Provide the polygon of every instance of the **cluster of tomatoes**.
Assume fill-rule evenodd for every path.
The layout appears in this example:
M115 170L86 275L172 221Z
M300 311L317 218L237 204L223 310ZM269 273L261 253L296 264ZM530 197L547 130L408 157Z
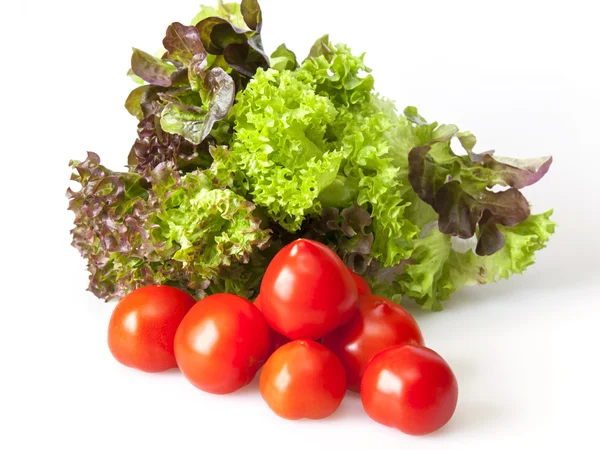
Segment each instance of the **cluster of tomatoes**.
M156 372L178 367L187 379L200 390L217 394L231 393L250 383L260 368L260 391L268 406L278 415L287 419L319 419L329 416L339 407L347 389L359 392L366 412L375 421L414 435L428 434L446 424L456 408L458 388L455 377L447 363L435 352L423 346L423 338L417 323L405 309L387 299L373 295L364 279L348 270L336 254L327 247L317 242L301 239L286 246L277 254L267 269L261 285L261 291L254 303L233 294L215 294L197 302L189 294L169 286L153 286L141 288L124 297L114 310L109 326L108 343L113 356L125 365L149 372Z

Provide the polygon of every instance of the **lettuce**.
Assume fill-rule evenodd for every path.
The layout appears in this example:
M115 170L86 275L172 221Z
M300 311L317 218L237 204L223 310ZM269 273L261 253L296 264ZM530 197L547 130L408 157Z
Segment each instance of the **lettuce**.
M75 227L72 231L74 245L87 260L90 273L90 290L97 296L106 300L119 298L138 287L150 284L168 284L184 289L199 297L213 291L216 284L222 290L253 295L258 287L265 266L250 264L253 257L260 261L261 253L269 244L270 230L263 228L253 204L230 190L215 186L213 175L210 170L190 172L182 176L166 164L160 164L147 176L150 181L135 172L115 173L102 166L98 155L90 153L84 162L71 161L73 180L81 185L78 191L68 190L69 207L75 214Z
M555 228L555 223L550 220L552 210L542 214L530 216L518 225L511 227L500 227L506 239L503 248L490 256L479 256L471 249L462 253L454 249L451 237L433 227L428 236L417 240L413 243L414 249L410 262L404 266L403 274L396 279L397 291L415 300L426 309L442 310L441 301L447 300L454 291L463 287L476 284L483 284L509 278L513 274L520 274L533 263L535 252L545 247Z
M453 125L427 121L413 105L401 111L375 90L374 78L362 55L355 55L347 45L331 43L328 35L318 38L303 61L282 43L269 58L262 47L262 12L256 0L242 0L241 4L219 2L216 8L204 7L188 26L177 21L168 26L162 42L164 50L154 56L134 48L129 75L139 83L125 100L125 108L139 121L137 138L127 157L129 172L114 172L100 165L99 157L91 152L84 162L72 162L73 179L81 188L67 192L75 219L73 244L88 262L91 292L103 299L117 298L145 284L170 284L200 297L213 292L232 292L249 297L256 295L263 272L279 248L300 237L319 240L335 250L349 268L367 278L374 292L399 302L409 298L429 310L439 310L453 292L468 285L488 283L521 273L534 262L535 253L545 247L555 227L548 213L531 215L531 206L520 189L538 182L550 169L552 157L521 160L497 156L493 151L475 152L476 136ZM459 144L465 152L454 151Z
M332 125L337 114L335 107L328 98L316 94L313 82L302 73L270 69L266 71L259 69L244 91L238 94L233 114L235 118L234 135L231 146L230 170L243 172L248 191L255 203L265 208L276 223L288 231L293 232L299 230L307 214L319 214L322 206L318 200L319 193L336 178L344 154L327 140L326 134L328 127Z

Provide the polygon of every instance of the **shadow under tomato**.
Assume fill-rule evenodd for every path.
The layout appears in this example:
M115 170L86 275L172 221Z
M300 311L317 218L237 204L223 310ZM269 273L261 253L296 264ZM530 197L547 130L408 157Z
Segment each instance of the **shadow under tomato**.
M247 385L232 393L225 395L229 397L243 398L260 396L259 384L260 374L260 370L251 382Z
M489 427L492 429L497 429L503 418L507 416L506 411L494 404L476 401L471 402L459 403L459 407L450 421L444 427L426 436L433 438L445 438L450 434L470 432L474 430Z
M367 417L362 405L360 394L348 390L343 400L339 407L334 413L323 420L330 421L346 420L350 419Z

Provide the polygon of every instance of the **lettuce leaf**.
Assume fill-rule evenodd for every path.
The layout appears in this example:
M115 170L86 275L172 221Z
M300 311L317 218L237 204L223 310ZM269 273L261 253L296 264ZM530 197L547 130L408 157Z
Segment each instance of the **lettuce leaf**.
M420 199L432 206L438 214L439 229L444 233L466 239L478 234L476 253L481 256L491 255L502 249L505 243L505 238L499 226L509 227L519 224L530 215L529 204L519 189L539 181L548 170L552 162L550 157L522 161L506 158L505 162L493 157L493 151L477 154L472 151L477 139L469 132L458 132L458 126L429 124L418 113L415 107L405 109L405 114L417 127L421 132L419 137L421 141L430 140L427 144L413 148L408 155L409 167L408 179ZM467 152L466 156L459 156L452 151L450 142L453 137L457 137ZM491 189L498 185L509 188L498 192Z
M269 58L262 47L262 12L257 0L241 0L241 4L218 2L216 7L203 7L190 25L175 22L168 26L162 42L164 49L153 55L134 49L129 74L139 85L128 95L124 106L138 121L138 136L128 156L129 172L110 172L92 152L84 162L72 162L73 179L81 188L67 193L75 218L72 243L88 261L91 292L103 299L119 298L143 284L168 284L185 289L198 297L217 292L232 292L249 297L256 294L263 272L279 248L300 237L319 240L336 251L348 267L366 277L374 292L399 302L410 297L427 309L439 310L452 292L465 286L490 282L521 272L533 263L535 253L545 246L555 227L549 212L533 216L521 189L539 181L553 164L550 157L522 160L499 157L492 151L475 153L476 136L453 125L427 121L413 105L399 112L394 104L374 91L374 79L362 55L356 55L345 45L332 43L327 34L316 41L303 62L282 43ZM467 154L454 152L458 142Z
M104 300L118 299L140 286L151 284L168 284L184 289L200 298L216 289L222 291L227 289L250 297L256 292L266 264L252 265L251 262L267 258L261 254L270 244L270 230L263 227L253 204L230 190L217 186L211 170L191 172L182 176L170 166L164 163L154 168L146 178L134 172L118 173L102 167L98 155L90 153L84 162L72 161L73 175L72 180L80 184L79 191L68 190L69 207L75 214L75 227L72 231L74 245L87 260L90 277L89 290Z
M550 220L552 210L542 214L532 215L518 225L511 227L499 226L505 237L505 245L491 256L479 256L470 249L462 253L453 248L452 238L433 227L428 236L416 240L413 245L414 249L411 258L403 268L403 273L394 282L396 292L400 292L413 299L427 310L442 310L441 301L447 300L454 291L463 287L478 284L484 284L508 278L514 274L520 274L528 267L534 263L534 253L545 247L550 235L554 233L555 223Z
M244 91L239 92L233 114L235 118L234 135L231 145L231 157L228 162L231 171L241 171L244 175L244 181L254 202L266 209L273 220L282 227L291 232L299 230L307 214L319 213L322 207L318 199L319 193L336 178L344 154L327 141L326 133L336 116L336 109L330 100L315 93L314 84L302 74L296 72L259 69Z

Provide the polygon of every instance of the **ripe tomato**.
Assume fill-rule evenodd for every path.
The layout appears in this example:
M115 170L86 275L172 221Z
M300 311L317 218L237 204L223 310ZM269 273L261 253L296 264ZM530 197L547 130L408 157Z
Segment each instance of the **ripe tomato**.
M272 354L264 366L260 378L260 392L266 402L273 411L282 418L293 420L302 418L317 419L324 418L332 414L339 406L344 396L346 388L346 378L343 366L335 355L328 349L322 345L310 340L300 340L285 344Z
M368 295L372 293L372 292L369 285L363 277L350 270L351 275L354 281L357 288L358 294L359 297L363 295Z
M367 295L358 298L359 311L348 324L337 329L323 339L323 344L332 350L340 359L346 370L349 390L360 392L360 381L365 368L372 357L381 351L391 346L409 343L423 345L423 338L419 327L414 319L405 309L386 298L374 295Z
M361 384L361 399L366 412L372 419L384 425L396 428L408 434L419 435L430 433L440 428L450 420L456 408L458 393L457 381L450 367L436 352L422 346L405 345L392 347L377 354L366 367Z
M276 349L291 341L285 336L284 336L270 328L270 340L271 344L268 355L270 356ZM261 300L260 293L255 300L253 304L260 310L261 308L260 304Z
M193 297L185 292L170 286L146 286L138 289L125 296L115 307L110 320L108 330L108 346L113 356L122 364L147 372L157 372L164 371L177 366L174 354L174 339L177 328L186 314L196 303Z
M263 278L261 286L261 308L266 320L273 329L291 339L318 339L350 320L356 309L358 293L352 277L341 260L331 249L320 243L305 239L299 239L288 245L278 252L269 265Z
M175 337L175 355L181 371L192 384L201 390L217 394L231 393L248 384L253 378L266 359L270 344L269 328L261 313L252 303L241 297L230 294L216 294L200 300L189 312L181 323Z

